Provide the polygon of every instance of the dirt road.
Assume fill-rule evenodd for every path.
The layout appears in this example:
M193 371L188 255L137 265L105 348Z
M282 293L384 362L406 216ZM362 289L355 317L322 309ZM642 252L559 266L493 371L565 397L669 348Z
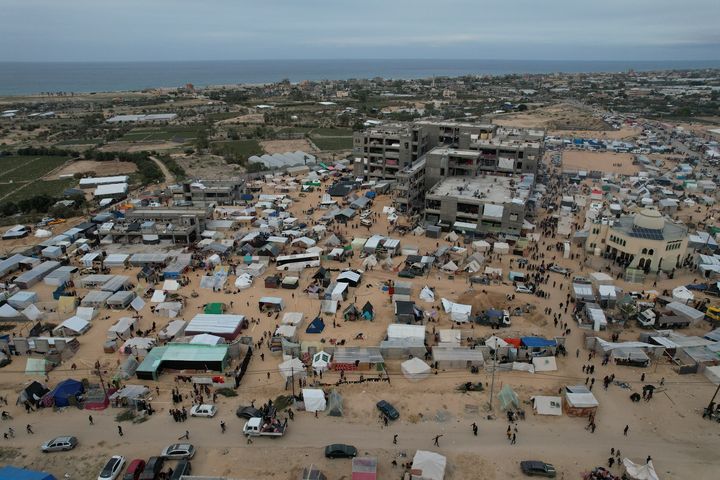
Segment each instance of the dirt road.
M163 162L159 159L153 156L149 156L148 158L156 163L162 172L165 178L165 185L172 185L176 182L176 178Z

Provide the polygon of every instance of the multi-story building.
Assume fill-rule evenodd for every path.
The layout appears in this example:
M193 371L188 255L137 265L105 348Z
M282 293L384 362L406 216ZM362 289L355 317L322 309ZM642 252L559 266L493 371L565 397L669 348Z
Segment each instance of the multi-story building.
M643 209L633 215L620 216L619 218L599 218L590 227L585 243L586 251L603 256L627 268L641 270L645 272L670 271L681 266L686 256L688 244L688 230L686 226L675 223L655 209Z
M174 202L180 205L202 205L212 203L223 205L231 205L240 199L244 189L245 181L238 179L230 179L226 180L206 180L190 181L170 187Z
M101 239L108 239L115 243L152 243L165 240L174 243L191 243L198 240L205 229L205 221L213 216L209 207L156 207L132 209L127 212L125 219L121 222L112 222L101 225L98 229L98 233Z
M476 176L453 176L445 178L435 184L425 195L425 223L439 225L454 230L472 234L502 233L516 235L520 234L531 202L529 198L534 182L534 174L523 175L520 179L507 176L487 175L482 173Z
M425 175L426 159L424 157L404 168L397 173L396 180L393 191L394 195L394 205L400 212L410 212L422 210L423 206L425 191Z

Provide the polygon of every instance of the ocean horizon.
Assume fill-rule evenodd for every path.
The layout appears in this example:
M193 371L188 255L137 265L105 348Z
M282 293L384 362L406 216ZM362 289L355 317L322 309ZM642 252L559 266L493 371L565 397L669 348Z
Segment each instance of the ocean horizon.
M260 60L92 62L0 62L0 96L30 95L45 92L72 92L76 93L134 91L150 88L174 88L190 83L200 87L221 85L272 83L286 78L293 82L327 80L362 79L379 77L387 79L407 79L443 76L527 74L620 72L631 70L642 71L720 68L720 60L694 61L605 61L429 59L353 59L309 60Z

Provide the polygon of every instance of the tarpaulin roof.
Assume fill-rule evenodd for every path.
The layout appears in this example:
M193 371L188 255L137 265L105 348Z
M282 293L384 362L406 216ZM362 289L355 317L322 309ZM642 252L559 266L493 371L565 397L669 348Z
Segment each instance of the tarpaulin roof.
M526 346L531 348L548 347L552 347L556 346L556 340L550 340L540 337L521 337L522 344Z

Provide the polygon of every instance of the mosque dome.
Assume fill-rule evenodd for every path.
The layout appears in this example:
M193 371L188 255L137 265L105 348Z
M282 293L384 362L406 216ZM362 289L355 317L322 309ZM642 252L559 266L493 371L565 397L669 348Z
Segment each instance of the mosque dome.
M665 221L662 215L658 210L652 209L643 209L634 215L633 225L636 227L657 230L663 230L665 223Z

